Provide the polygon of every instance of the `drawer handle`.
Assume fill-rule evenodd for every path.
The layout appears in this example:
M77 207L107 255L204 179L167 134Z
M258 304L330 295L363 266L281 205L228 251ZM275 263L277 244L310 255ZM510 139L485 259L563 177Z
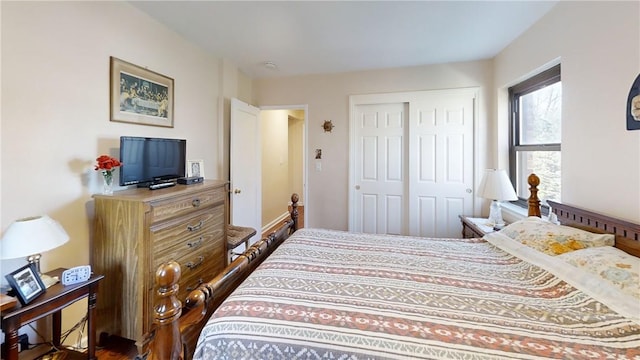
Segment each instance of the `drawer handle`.
M203 220L201 220L195 225L188 225L187 228L190 231L196 231L200 229L204 223Z
M189 248L196 248L202 245L203 239L201 236L198 240L192 242L188 242L187 244Z
M204 260L204 256L200 256L199 255L198 260L196 263L190 262L188 262L185 266L192 270L196 268L202 264Z
M194 199L192 202L192 206L195 207L199 207L201 203L200 199Z
M201 278L199 278L197 284L194 286L189 286L185 289L190 292L194 290L200 286L200 285L204 283L204 280Z

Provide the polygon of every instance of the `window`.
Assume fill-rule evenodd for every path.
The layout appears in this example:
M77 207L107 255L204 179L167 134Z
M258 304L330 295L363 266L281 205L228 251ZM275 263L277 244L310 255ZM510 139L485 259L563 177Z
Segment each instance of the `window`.
M511 136L510 141L510 176L520 200L525 202L529 195L527 179L529 174L534 173L540 177L541 183L538 194L539 199L561 201L561 114L562 92L560 70L560 64L510 88L509 87Z

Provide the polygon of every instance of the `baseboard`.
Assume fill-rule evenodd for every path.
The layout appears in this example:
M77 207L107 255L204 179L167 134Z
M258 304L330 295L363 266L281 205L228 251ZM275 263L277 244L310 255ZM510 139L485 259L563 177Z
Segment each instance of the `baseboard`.
M285 212L274 220L269 223L268 224L263 226L260 233L264 233L268 231L279 224L290 216L289 211Z

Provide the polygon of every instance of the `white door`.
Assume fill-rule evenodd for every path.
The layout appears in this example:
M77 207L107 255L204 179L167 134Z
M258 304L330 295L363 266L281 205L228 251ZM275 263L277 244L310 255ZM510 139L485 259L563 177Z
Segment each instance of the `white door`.
M260 112L258 108L234 98L231 102L230 129L230 223L237 226L246 226L256 229L256 235L251 239L250 243L257 241L261 235L261 175L261 161ZM245 249L238 248L238 252Z
M405 234L434 237L460 237L461 227L458 215L473 213L473 133L475 89L449 90L351 96L351 121L350 214L349 229L355 231L373 233Z
M358 134L355 150L355 157L358 164L355 168L356 190L355 201L353 205L356 219L354 231L369 233L407 234L404 214L406 205L405 188L406 172L403 160L406 156L405 135L407 109L404 103L387 104L359 105L356 112L355 126Z
M411 109L409 159L409 219L411 235L431 237L459 237L461 232L459 214L473 214L473 129L475 92L471 90L460 90L446 91L427 92L411 103Z

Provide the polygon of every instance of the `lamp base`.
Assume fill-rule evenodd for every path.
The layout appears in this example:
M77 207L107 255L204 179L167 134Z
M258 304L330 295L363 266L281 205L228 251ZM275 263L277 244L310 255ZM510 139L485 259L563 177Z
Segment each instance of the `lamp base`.
M496 200L493 200L490 207L490 213L489 218L487 222L487 225L492 226L495 228L500 228L504 227L505 224L503 219L502 216L500 203Z
M39 275L42 281L45 286L45 288L48 288L54 285L60 281L59 277L55 276L53 277L42 273L40 269L40 263L41 255L39 254L30 255L27 259L28 262L34 264Z

